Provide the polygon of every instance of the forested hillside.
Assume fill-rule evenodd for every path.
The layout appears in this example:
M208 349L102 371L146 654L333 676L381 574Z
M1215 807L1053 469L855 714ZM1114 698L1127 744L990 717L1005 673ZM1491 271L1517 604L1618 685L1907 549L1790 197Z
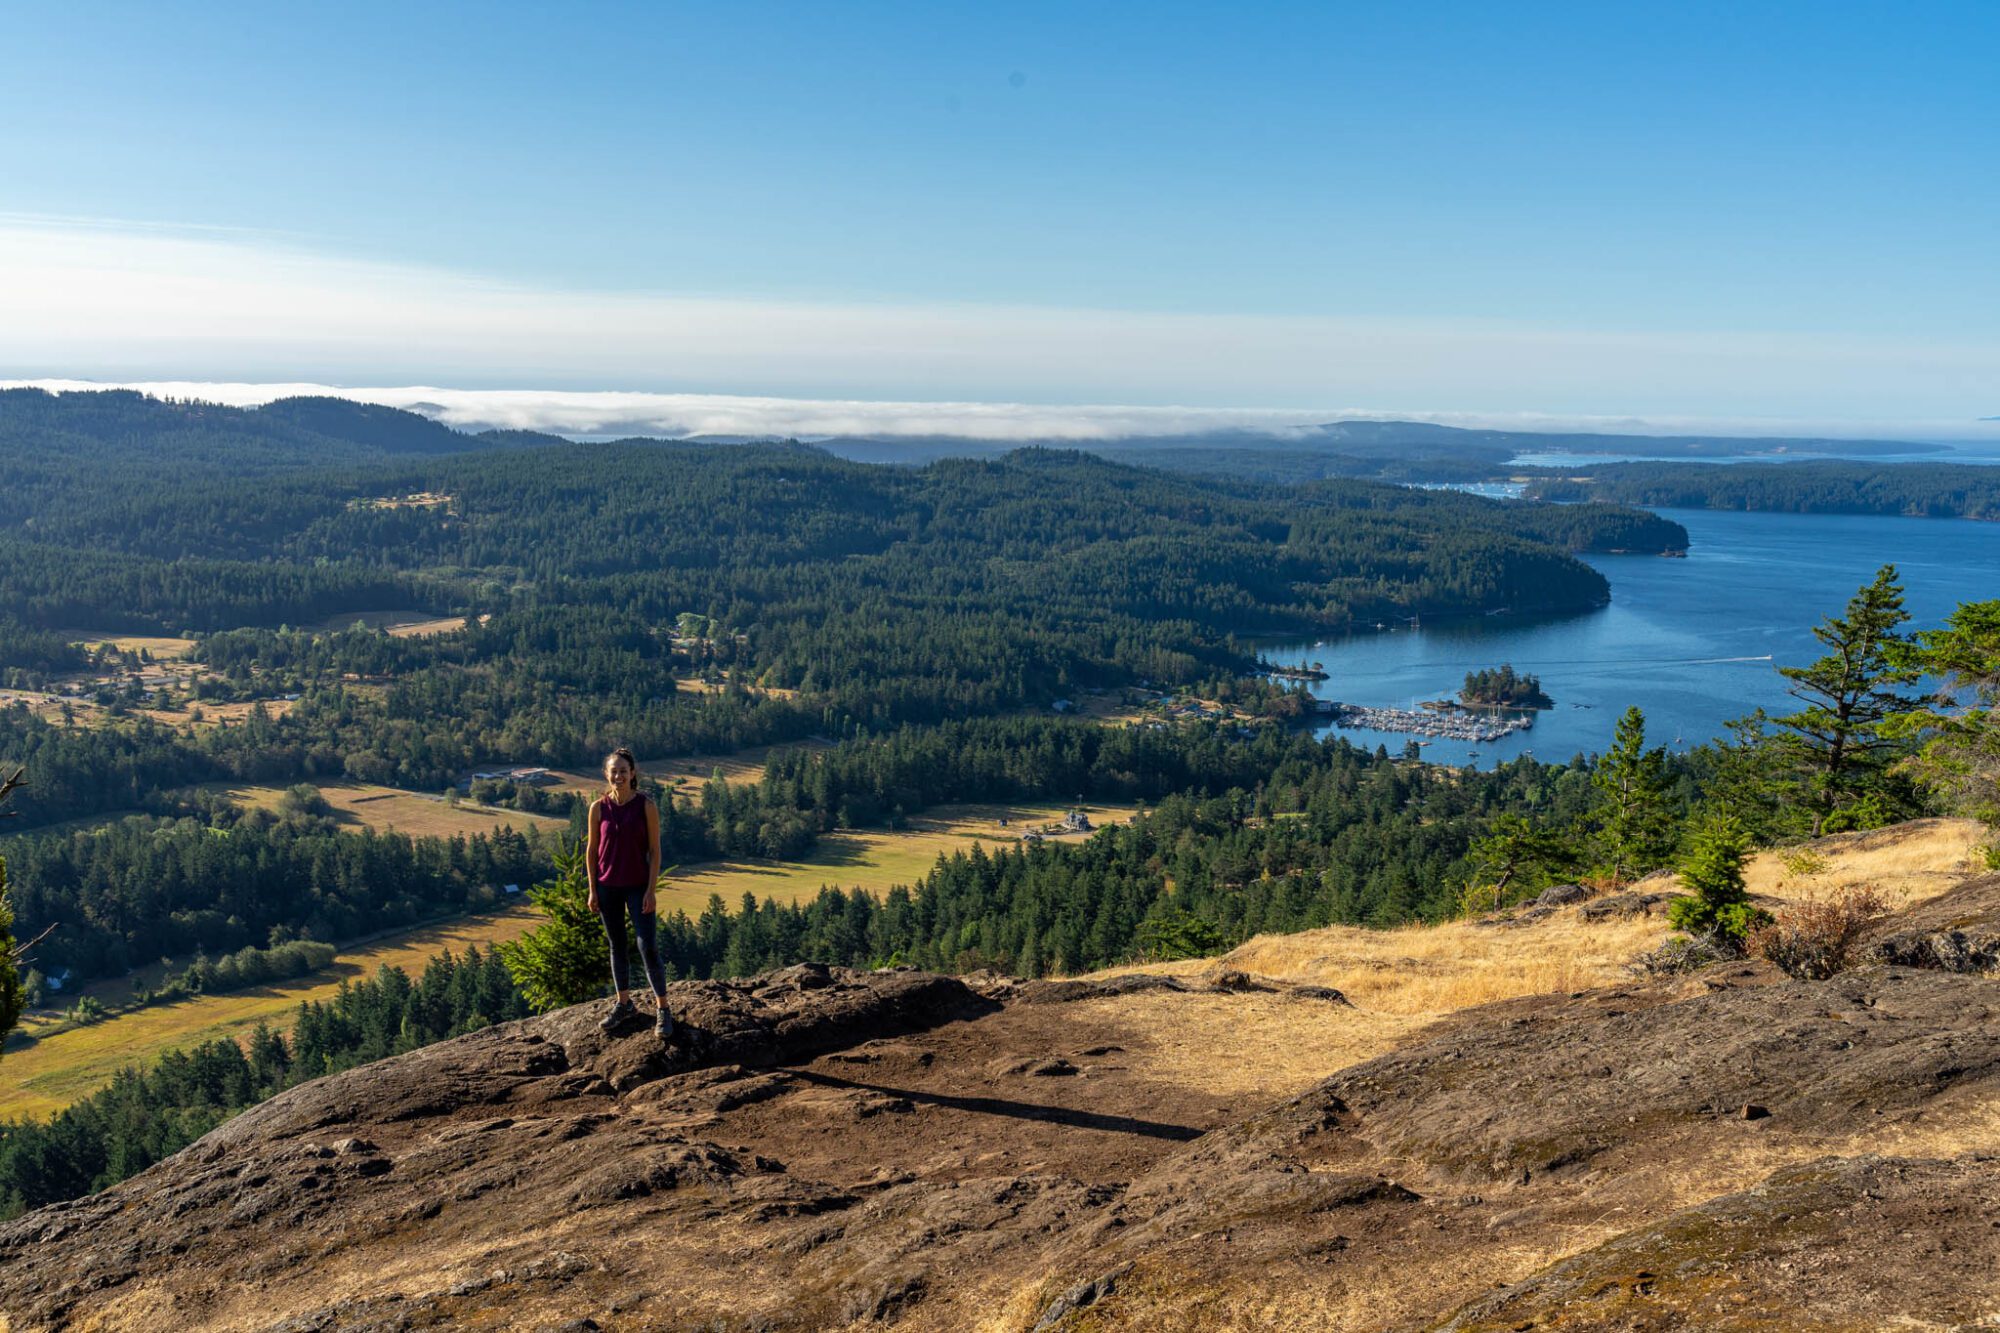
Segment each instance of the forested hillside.
M861 465L796 445L567 444L517 436L458 436L411 414L308 399L249 412L115 395L19 394L0 397L0 462L18 482L0 502L0 600L24 628L206 635L198 655L239 683L239 698L303 693L283 743L337 752L351 776L430 787L479 759L580 762L614 736L651 750L713 749L797 739L814 732L984 714L1140 680L1182 685L1241 674L1255 665L1244 635L1313 632L1391 614L1589 608L1609 596L1605 580L1570 551L1684 546L1679 526L1617 506L1532 506L1344 480L1288 488L1170 475L1046 449L910 469ZM381 635L280 631L395 608L472 617L463 632L391 643ZM690 671L712 671L781 694L681 696Z
M1663 463L1599 465L1583 472L1539 479L1529 485L1530 496L1553 501L1591 500L1657 507L1702 508L1817 514L1862 514L2000 519L2000 467L1922 462L1885 466L1834 461L1802 461L1771 464L1714 465Z

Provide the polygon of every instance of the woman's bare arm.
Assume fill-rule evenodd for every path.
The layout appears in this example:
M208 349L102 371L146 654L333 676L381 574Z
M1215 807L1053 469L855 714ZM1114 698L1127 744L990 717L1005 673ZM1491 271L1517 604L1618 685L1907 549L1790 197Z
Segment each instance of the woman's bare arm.
M587 905L591 911L599 910L598 889L596 874L600 834L601 800L593 800L588 810L584 862L587 885Z
M645 893L641 908L642 912L651 913L656 911L656 891L662 863L661 846L661 816L658 804L648 798L646 807L648 870Z

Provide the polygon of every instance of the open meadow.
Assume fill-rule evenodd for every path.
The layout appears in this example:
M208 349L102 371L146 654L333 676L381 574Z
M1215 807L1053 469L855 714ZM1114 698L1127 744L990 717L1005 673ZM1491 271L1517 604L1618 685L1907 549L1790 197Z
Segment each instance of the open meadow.
M897 884L909 885L929 871L938 858L983 843L990 849L1017 845L1023 830L1060 820L1068 807L1042 804L1030 805L969 804L937 807L926 815L908 820L903 830L844 830L823 836L814 852L794 861L731 860L685 866L674 872L662 894L661 911L684 910L696 916L714 893L733 908L744 894L787 901L812 898L823 887L858 888L878 894ZM1087 805L1084 809L1096 827L1129 822L1135 812L1128 806Z
M178 660L187 657L196 645L196 640L188 637L170 636L127 635L114 632L78 629L60 632L71 642L92 650L109 647L127 655L144 650L156 661Z
M377 832L397 831L412 837L449 837L488 833L504 826L524 832L561 833L569 827L567 819L465 802L449 803L441 797L364 783L339 782L314 784L332 815L341 823L357 829L365 827ZM217 783L197 788L225 795L238 806L276 810L285 799L289 788L265 785Z
M164 1051L190 1047L220 1036L244 1040L259 1021L287 1030L299 1003L332 997L342 983L372 975L382 966L398 966L414 975L428 959L444 951L461 952L470 944L485 948L518 937L535 923L535 914L524 905L391 935L344 950L330 969L293 981L141 1008L85 1027L68 1028L49 1015L31 1014L9 1039L0 1066L0 1118L50 1114L105 1085L121 1067L147 1064Z
M781 749L819 748L823 743L806 742L775 746L753 747L725 755L679 756L667 759L639 757L639 769L647 777L679 790L696 790L716 775L733 784L756 784L762 780L771 752ZM602 774L586 769L550 769L559 789L595 796L604 789Z

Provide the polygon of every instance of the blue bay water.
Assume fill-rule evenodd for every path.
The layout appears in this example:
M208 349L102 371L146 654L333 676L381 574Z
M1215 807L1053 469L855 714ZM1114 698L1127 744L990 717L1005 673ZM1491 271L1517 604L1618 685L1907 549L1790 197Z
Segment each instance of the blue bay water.
M1488 765L1529 752L1547 762L1603 749L1622 710L1636 703L1647 716L1649 742L1683 749L1724 734L1724 723L1762 706L1774 713L1793 709L1777 666L1804 664L1824 652L1810 632L1888 562L1898 566L1914 628L1935 626L1960 602L2000 597L2000 525L1958 520L1660 510L1689 529L1689 557L1591 556L1612 585L1612 603L1599 610L1566 617L1490 616L1438 621L1262 649L1274 663L1321 663L1331 678L1313 685L1314 694L1348 703L1414 708L1420 700L1454 697L1467 671L1507 663L1538 676L1557 707L1538 713L1534 728L1488 745L1439 740L1422 748L1427 761ZM1350 739L1400 750L1407 736L1348 729Z

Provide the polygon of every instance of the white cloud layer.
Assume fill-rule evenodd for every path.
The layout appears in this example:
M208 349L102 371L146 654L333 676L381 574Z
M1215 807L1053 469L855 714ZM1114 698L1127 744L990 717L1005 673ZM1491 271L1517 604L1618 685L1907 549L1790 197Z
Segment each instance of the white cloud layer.
M59 393L124 388L163 398L195 399L246 408L293 396L331 396L413 410L460 429L517 428L575 436L622 435L823 438L835 436L911 437L945 435L992 441L1047 440L1089 442L1144 436L1169 437L1219 431L1241 431L1286 438L1318 424L1349 420L1404 420L1467 428L1620 434L1819 435L1849 438L2000 439L2000 423L1793 420L1762 418L1648 418L1347 408L1311 410L1161 406L843 400L612 391L447 388L436 386L342 386L313 382L240 382L39 378L0 380L0 388L35 387Z
M279 391L374 384L703 386L757 391L736 395L459 388L338 388L330 391L395 405L437 404L454 425L513 424L574 433L925 434L1089 439L1234 426L1265 430L1359 415L1538 429L1991 438L2000 346L1904 343L1830 334L1704 333L1562 330L1486 321L1179 314L985 305L838 304L531 288L443 270L337 258L226 229L196 231L0 216L0 375L131 383L226 401L259 401ZM1033 402L1183 403L1195 406L1037 407ZM1241 402L1304 405L1283 411L1208 406ZM1311 404L1388 404L1368 410Z

